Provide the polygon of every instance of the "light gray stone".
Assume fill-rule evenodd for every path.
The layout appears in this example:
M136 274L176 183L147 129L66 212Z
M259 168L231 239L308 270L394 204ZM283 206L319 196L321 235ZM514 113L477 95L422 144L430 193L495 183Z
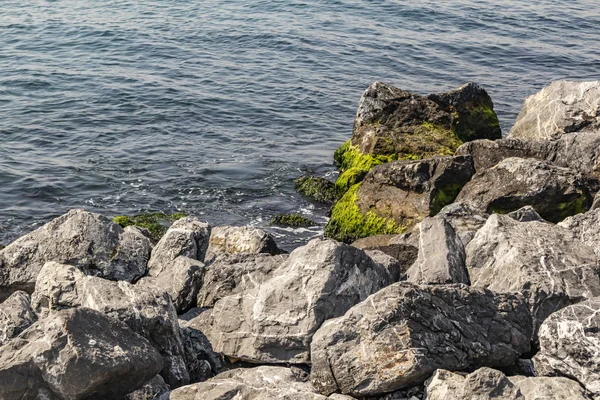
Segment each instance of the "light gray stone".
M600 280L598 276L598 259L590 247L573 238L573 234L565 228L542 222L519 222L505 215L493 214L478 232L466 248L466 262L473 287L486 288L499 293L514 292L524 293L529 302L536 329L546 317L556 310L586 298L600 295Z
M589 400L592 398L586 390L576 381L563 377L533 377L515 376L508 379L519 388L525 400L544 400L548 399L557 400Z
M567 81L555 81L537 93L527 98L508 136L510 138L523 138L541 140L547 140L556 139L563 135L574 132L591 131L600 129L600 81L581 82Z
M350 309L344 316L326 321L315 334L311 346L311 382L320 393L327 395L337 391L356 397L373 396L421 384L438 368L457 370L487 366L507 366L513 364L520 354L529 351L532 328L531 316L524 298L519 294L501 294L460 284L450 285L417 285L401 282L386 287Z
M559 223L558 225L567 229L573 233L575 238L592 248L598 257L600 257L600 209L596 209L590 211L572 216Z
M512 218L518 221L523 222L537 221L540 222L546 222L537 212L533 207L529 206L525 206L517 210L509 213L507 215Z
M37 320L37 316L31 307L30 298L28 294L22 291L16 291L9 298L0 304L0 346L4 344L10 339L15 337L30 326Z
M135 281L146 273L146 267L151 249L150 241L136 228L122 228L103 216L81 210L72 210L34 231L18 239L0 251L0 302L17 290L23 290L29 293L33 292L37 275L45 263L52 261L73 265L88 275L94 275L113 280Z
M393 282L398 282L405 272L403 265L398 260L391 256L379 250L365 250L365 254L366 254L375 262L383 266L388 272Z
M407 272L407 281L419 284L435 284L458 283L469 284L469 278L465 263L466 256L463 244L450 224L444 218L425 218L419 225L419 250L417 260Z
M272 237L266 232L260 229L250 226L219 226L213 228L210 237L209 245L205 263L213 262L219 255L250 254L257 254L264 253L274 255L281 253Z
M435 374L426 382L425 400L462 400L466 399L473 400L529 400L524 397L517 386L501 372L493 369L485 367L465 376L445 370L437 370Z

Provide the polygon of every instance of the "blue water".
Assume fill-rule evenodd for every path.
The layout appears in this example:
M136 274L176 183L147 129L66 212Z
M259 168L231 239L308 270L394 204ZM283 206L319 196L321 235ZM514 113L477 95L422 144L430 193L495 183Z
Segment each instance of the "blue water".
M385 0L227 1L122 0L84 1L2 0L0 8L0 243L4 244L71 208L79 207L111 216L146 211L185 211L216 224L252 224L268 228L268 221L275 213L298 211L324 223L327 209L312 205L294 192L292 179L310 170L333 178L332 151L350 137L354 115L362 91L376 79L421 93L446 90L471 80L481 83L491 94L504 131L508 131L524 98L555 79L600 79L600 9L596 0L522 2L514 0L486 2L472 0L409 2ZM288 232L276 229L271 231L290 248L314 232Z

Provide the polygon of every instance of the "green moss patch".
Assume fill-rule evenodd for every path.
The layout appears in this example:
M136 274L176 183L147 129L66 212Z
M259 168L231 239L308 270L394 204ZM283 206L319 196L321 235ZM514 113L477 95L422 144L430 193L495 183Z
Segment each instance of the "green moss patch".
M303 176L295 181L296 190L303 195L304 195L315 201L328 204L331 204L335 202L337 198L335 184L321 177L309 176Z
M187 216L186 214L182 213L164 214L166 213L150 213L146 214L140 214L132 216L117 216L113 218L113 222L114 222L122 227L131 226L136 226L148 230L151 235L151 239L156 242L162 237L172 223L177 220Z
M377 216L374 212L370 211L363 215L356 203L357 201L357 192L361 184L356 184L349 189L333 208L331 218L325 230L325 236L344 242L350 243L360 238L382 234L396 234L403 233L407 228L400 226L390 219Z
M287 226L292 227L307 227L319 225L317 223L307 218L297 214L277 214L270 222L271 225Z
M447 205L452 203L456 198L460 192L464 185L459 183L452 183L434 191L432 194L432 198L430 206L430 216L436 215L441 209Z
M458 116L458 114L454 114L453 126L453 130L460 139L465 142L480 138L501 139L501 131L499 119L491 107L483 106L474 107L465 115Z

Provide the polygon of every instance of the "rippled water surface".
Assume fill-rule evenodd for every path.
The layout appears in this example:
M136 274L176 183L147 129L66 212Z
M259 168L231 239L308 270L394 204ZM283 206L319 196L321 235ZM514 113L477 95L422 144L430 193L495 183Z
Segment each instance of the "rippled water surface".
M323 223L327 210L312 205L294 192L292 179L308 171L332 175L332 151L351 136L352 122L361 93L373 80L382 80L403 88L423 93L446 90L473 79L490 92L505 132L509 129L524 98L554 79L600 79L600 10L595 0L522 2L442 1L425 2L336 0L276 1L69 0L41 1L3 0L0 9L0 243L4 243L69 209L79 207L109 215L181 210L218 224L253 224L268 228L268 221L275 213L300 211ZM272 230L289 247L315 233Z

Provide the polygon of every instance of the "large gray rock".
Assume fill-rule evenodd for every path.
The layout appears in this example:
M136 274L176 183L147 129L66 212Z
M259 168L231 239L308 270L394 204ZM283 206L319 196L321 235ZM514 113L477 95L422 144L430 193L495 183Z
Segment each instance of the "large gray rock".
M31 307L30 298L28 294L22 291L18 291L14 293L6 300L0 304L0 346L4 344L10 339L18 335L30 326L37 320L37 316Z
M571 377L583 384L588 390L596 395L600 394L600 298L594 298L565 308L552 314L541 326L538 334L540 349L533 359L536 373L538 375L555 375Z
M480 212L495 213L507 213L528 205L532 206L544 219L553 222L558 222L569 216L585 211L591 206L593 199L589 188L588 179L576 171L556 166L547 162L533 159L513 158L507 158L491 168L479 172L473 176L472 180L463 187L455 201L468 203Z
M122 398L121 400L150 400L157 399L163 394L169 392L170 388L164 381L160 375L157 375L149 381L145 383L142 387L130 393Z
M96 311L84 308L56 312L31 326L20 335L0 348L0 398L5 399L108 399L117 399L137 389L159 372L162 366L161 357L148 341L135 333L125 325L107 317Z
M547 140L556 139L563 135L575 132L600 130L600 81L583 82L563 81L555 81L537 93L527 98L508 136L510 138L523 138L541 140Z
M360 239L352 243L352 246L364 250L367 254L372 255L372 251L381 252L397 260L399 264L399 277L404 275L411 265L416 261L418 254L418 237L415 241L408 238L401 238L408 235L377 235Z
M437 370L433 376L427 381L424 400L489 400L493 399L500 400L542 400L546 399L565 400L589 400L588 393L575 381L560 377L551 378L545 377L505 376L502 372L488 368L482 368L472 373L465 375L444 370Z
M241 400L326 400L327 397L317 394L311 384L301 377L295 374L293 370L289 368L270 366L261 366L256 368L244 369L237 369L224 372L205 382L183 387L171 392L168 397L160 398L167 400L228 400L232 399Z
M600 209L596 209L570 217L559 223L558 225L567 229L573 233L575 238L592 248L598 257L600 257Z
M115 282L96 277L86 276L74 267L55 263L47 263L40 272L32 298L32 306L42 317L62 309L85 307L99 311L114 319L125 323L134 331L149 340L162 356L164 365L161 374L167 383L174 387L189 383L189 375L185 365L184 352L176 311L168 294L156 287L143 281L135 285L123 281Z
M520 354L529 351L532 328L531 318L525 299L519 294L499 294L462 285L417 285L401 282L385 288L353 307L342 317L326 321L314 336L311 347L311 382L322 394L329 394L337 391L359 397L381 394L423 383L437 368L459 370L484 366L507 366L513 364Z
M220 372L223 366L219 355L214 352L209 341L202 332L180 321L181 336L184 348L185 362L190 378L190 382L202 382L214 376Z
M150 241L136 228L122 228L103 216L79 210L73 210L53 220L40 228L18 239L0 251L0 302L17 290L23 290L29 293L33 292L37 275L45 263L52 261L73 265L88 275L94 275L113 280L133 281L144 275L151 249Z
M466 248L466 262L473 287L485 288L497 292L521 292L528 299L536 328L549 315L556 310L586 298L600 295L600 280L598 276L598 260L592 249L574 238L571 232L563 227L541 222L519 222L507 216L494 214L478 232Z
M208 264L221 255L248 254L256 254L265 253L275 255L281 253L272 237L266 232L260 229L250 226L220 226L212 228L207 255L205 260Z
M416 261L407 272L407 281L419 284L435 284L458 283L469 284L469 278L465 263L466 256L463 244L450 224L444 218L427 218L419 224L419 248L418 257Z
M267 363L307 363L309 359L309 347L313 334L325 320L342 315L351 307L373 293L390 284L392 279L384 267L376 263L361 250L330 240L314 239L304 246L293 251L286 262L272 274L272 278L246 292L225 297L216 302L205 326L198 326L209 339L215 351L240 360Z
M255 287L271 277L274 270L281 266L287 258L287 255L250 254L244 254L222 255L215 259L212 264L208 265L204 275L202 287L198 296L198 307L212 307L218 300L229 295L242 293Z

